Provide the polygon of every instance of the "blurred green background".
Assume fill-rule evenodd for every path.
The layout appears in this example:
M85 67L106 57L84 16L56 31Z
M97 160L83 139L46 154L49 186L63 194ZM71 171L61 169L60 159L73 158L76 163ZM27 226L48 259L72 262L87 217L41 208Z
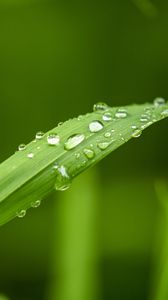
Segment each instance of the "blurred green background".
M61 121L91 111L94 102L103 101L112 106L151 101L157 96L168 97L168 0L162 0L108 0L100 1L12 0L0 0L0 105L1 146L0 157L1 162L13 153L20 143L26 143L33 139L36 132L40 130L47 131ZM7 295L12 300L123 300L154 300L155 275L159 258L157 248L161 247L158 241L162 234L158 234L160 226L161 206L155 190L155 182L161 179L167 180L168 162L167 158L168 148L167 131L168 121L164 120L146 131L140 139L129 142L76 180L69 191L54 193L44 200L38 209L30 209L24 219L16 219L0 228L0 293Z

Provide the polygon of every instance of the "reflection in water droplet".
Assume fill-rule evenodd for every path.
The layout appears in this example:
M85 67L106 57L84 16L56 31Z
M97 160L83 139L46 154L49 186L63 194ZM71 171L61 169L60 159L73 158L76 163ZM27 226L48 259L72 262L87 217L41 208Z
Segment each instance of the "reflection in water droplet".
M71 136L70 136L65 143L64 147L66 150L70 150L74 148L80 144L85 138L85 135L83 134L75 134Z
M95 155L94 151L88 148L87 148L83 150L83 152L88 159L92 159Z
M65 166L59 166L56 162L53 167L56 175L55 189L60 191L64 191L68 189L69 188L71 184L71 180L69 175Z
M128 115L127 110L125 109L119 108L115 114L115 117L119 119L122 119L127 117Z
M153 102L155 107L159 107L160 106L165 105L165 99L160 97L157 98L153 100L155 101Z
M60 141L60 137L56 134L52 133L50 133L47 138L47 141L49 145L54 145L52 146L57 145L58 145Z
M96 120L94 121L93 121L89 124L89 128L90 132L94 133L98 132L103 129L104 126L103 125L100 121Z
M27 157L31 159L34 157L34 153L31 152L27 154Z
M99 103L94 104L93 109L93 111L104 111L108 109L110 107L105 103L101 102L97 102Z
M102 118L104 121L108 121L107 122L112 120L112 116L110 112L107 112L103 114Z
M17 217L22 218L26 215L26 210L22 210L16 213L16 215Z
M137 138L141 136L142 132L142 130L140 129L135 129L132 134L133 139L134 138Z
M44 137L44 133L42 131L38 131L40 132L37 132L35 137L37 141L38 140L39 140L43 138Z
M26 145L25 144L21 144L18 146L18 150L21 151L22 151L26 149Z

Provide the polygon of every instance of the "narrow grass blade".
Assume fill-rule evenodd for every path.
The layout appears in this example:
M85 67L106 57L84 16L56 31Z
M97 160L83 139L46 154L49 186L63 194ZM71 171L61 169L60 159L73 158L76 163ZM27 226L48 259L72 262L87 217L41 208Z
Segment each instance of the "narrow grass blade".
M85 115L67 121L46 133L47 134L38 133L35 140L26 146L22 145L16 153L0 165L0 226L16 216L23 217L27 209L32 206L36 206L39 201L56 188L58 190L66 190L70 185L72 179L88 168L92 166L113 151L134 137L139 137L144 129L156 122L168 116L168 103L164 102L162 98L157 98L153 104L133 105L122 107L117 107L111 108L104 104L98 104L94 106L94 111Z

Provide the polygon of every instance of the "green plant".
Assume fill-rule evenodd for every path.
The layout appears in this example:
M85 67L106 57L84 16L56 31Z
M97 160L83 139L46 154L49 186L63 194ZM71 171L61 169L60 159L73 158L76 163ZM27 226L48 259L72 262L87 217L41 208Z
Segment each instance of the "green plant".
M0 225L4 224L16 216L23 217L29 207L37 207L42 199L55 188L58 190L65 190L70 186L71 180L88 168L95 164L111 152L132 138L139 137L144 129L156 122L168 116L168 103L161 98L156 98L153 104L134 105L122 107L116 107L112 108L103 103L94 104L94 111L83 116L69 120L59 125L45 134L38 132L34 141L26 146L22 144L16 153L0 165Z

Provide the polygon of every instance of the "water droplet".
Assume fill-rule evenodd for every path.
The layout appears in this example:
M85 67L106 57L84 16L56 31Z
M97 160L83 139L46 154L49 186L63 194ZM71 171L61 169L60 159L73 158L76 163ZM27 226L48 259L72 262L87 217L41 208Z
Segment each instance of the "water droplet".
M95 155L94 151L88 148L87 148L83 150L83 152L88 159L92 159Z
M105 121L111 121L112 120L112 116L110 112L107 112L103 114L102 119Z
M137 126L136 125L132 125L131 128L133 129L137 129Z
M115 117L119 119L122 119L127 117L128 115L127 111L125 109L119 108L115 114Z
M168 116L168 109L166 109L162 111L161 114L163 116Z
M26 145L25 144L21 144L18 146L18 150L21 151L22 151L26 149Z
M133 139L134 138L137 138L141 136L142 132L142 130L140 129L135 129L132 134Z
M37 132L35 137L37 141L38 140L39 140L43 138L44 137L44 133L42 131L38 131L40 132Z
M89 125L90 132L94 133L98 132L103 129L103 125L100 121L96 120L94 121L92 121Z
M108 138L111 137L111 132L106 132L104 135L104 137Z
M143 122L148 122L149 118L148 115L144 114L142 114L140 118L140 121Z
M70 136L65 143L64 147L65 147L66 150L70 150L74 148L80 144L85 138L85 135L83 134L75 134L71 136Z
M36 208L40 206L41 202L40 200L36 200L36 201L31 203L31 207L34 208Z
M16 213L17 217L22 218L26 215L26 210L22 210Z
M54 145L52 146L57 145L58 145L60 141L60 137L56 134L52 133L48 135L47 140L47 141L49 145Z
M100 150L104 150L112 143L110 142L99 142L97 145Z
M160 106L165 105L165 99L160 97L159 97L155 99L153 103L155 107L159 107Z
M69 175L65 166L59 166L56 162L53 167L56 174L56 178L55 187L56 190L63 191L67 190L70 186L71 184L71 180Z
M63 123L64 122L59 122L58 125L59 128Z
M93 111L104 111L108 109L110 107L105 103L101 102L97 102L99 103L94 104L93 109Z
M27 154L27 157L31 159L34 157L34 153L31 152Z

